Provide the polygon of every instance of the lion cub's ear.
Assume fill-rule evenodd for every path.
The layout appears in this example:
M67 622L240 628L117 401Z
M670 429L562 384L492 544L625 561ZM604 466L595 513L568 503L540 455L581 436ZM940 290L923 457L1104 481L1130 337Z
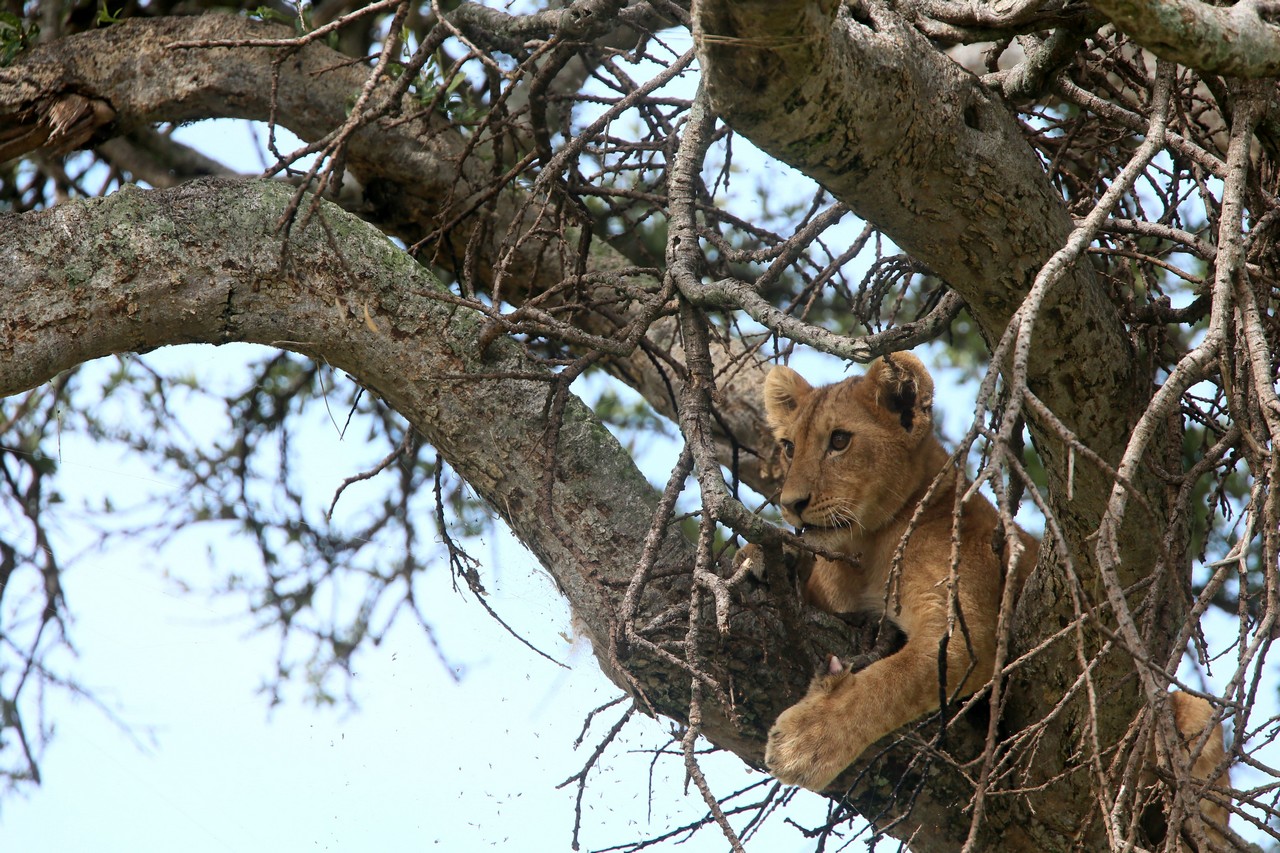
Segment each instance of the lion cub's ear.
M865 381L875 389L875 401L877 405L897 415L904 429L909 433L931 428L932 418L933 381L927 369L919 358L909 353L904 352L886 355L873 363L866 374Z
M789 424L797 409L812 390L812 386L796 372L788 367L779 365L774 367L766 377L763 393L768 423L775 431Z

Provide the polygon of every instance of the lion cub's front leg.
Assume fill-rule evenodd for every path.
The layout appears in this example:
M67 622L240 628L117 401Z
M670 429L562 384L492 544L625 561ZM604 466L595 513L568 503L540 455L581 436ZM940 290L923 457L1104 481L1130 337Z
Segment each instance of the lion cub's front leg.
M837 657L829 656L828 671L814 678L804 699L784 711L775 722L768 735L765 758L767 767L779 781L820 792L850 763L844 757L854 745L841 743L850 729L839 706L838 693L852 688L848 684L855 676L844 668Z
M814 791L823 791L874 742L937 707L938 691L937 655L920 654L922 644L909 642L901 651L874 662L861 672L851 673L832 657L828 672L815 677L805 697L780 715L769 732L765 762L774 776L784 783L798 785Z

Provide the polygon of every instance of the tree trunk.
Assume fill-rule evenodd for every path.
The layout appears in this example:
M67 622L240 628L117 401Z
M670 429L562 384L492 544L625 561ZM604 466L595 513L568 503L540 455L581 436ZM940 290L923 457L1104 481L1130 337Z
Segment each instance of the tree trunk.
M808 174L961 293L991 348L996 350L1045 263L1069 241L1073 221L1009 112L968 72L935 49L916 29L877 3L849 5L820 0L701 0L695 6L695 37L713 104L726 123L767 152ZM1143 358L1134 351L1118 315L1087 262L1072 264L1044 297L1025 369L1027 385L1081 443L1115 466L1153 389ZM987 806L991 831L1001 850L1074 850L1093 796L1072 729L1087 711L1079 703L1047 730L1032 775L1042 780L1069 773L1049 794L1029 796L1034 814L1011 798ZM1071 564L1086 591L1098 585L1094 540L1115 482L1110 472L1093 465L1075 465L1062 429L1029 415L1034 444L1049 474L1049 501L1064 535ZM1064 640L1017 673L1010 696L1010 722L1019 730L1045 719L1080 676L1075 647ZM1038 571L1018 603L1017 648L1033 649L1076 618L1061 562ZM1163 486L1148 468L1136 485L1153 514L1130 513L1121 536L1121 583L1127 588L1149 577L1161 560L1150 530L1165 530ZM1113 651L1099 661L1093 677L1112 702L1102 711L1102 742L1111 742L1125 730L1138 703L1132 658ZM1102 850L1107 844L1096 821L1084 847ZM1181 613L1175 605L1160 622L1170 637ZM1094 654L1105 644L1091 626L1086 647Z

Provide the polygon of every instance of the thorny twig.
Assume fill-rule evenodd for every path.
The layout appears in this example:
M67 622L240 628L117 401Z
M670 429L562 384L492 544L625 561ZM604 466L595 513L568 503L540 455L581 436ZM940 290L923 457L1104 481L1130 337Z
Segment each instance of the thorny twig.
M575 816L572 835L571 849L575 851L580 850L579 837L582 813L581 805L589 772L630 719L637 709L633 702L597 744L581 770L557 785L558 790L574 782L578 783L575 799ZM592 711L584 725L584 734L592 716L622 700L616 700ZM581 743L581 735L574 747Z
M478 561L469 555L450 535L445 514L443 488L443 460L438 459L435 468L434 485L437 531L447 550L448 560L454 579L454 588L457 589L457 579L462 578L468 588L473 594L477 603L510 635L531 651L559 667L569 669L566 665L533 645L503 619L486 600L487 594L480 579Z
M344 478L337 488L326 513L326 520L331 522L335 507L343 492L352 484L371 479L387 468L398 459L410 454L415 441L412 431L407 431L399 445L369 470Z

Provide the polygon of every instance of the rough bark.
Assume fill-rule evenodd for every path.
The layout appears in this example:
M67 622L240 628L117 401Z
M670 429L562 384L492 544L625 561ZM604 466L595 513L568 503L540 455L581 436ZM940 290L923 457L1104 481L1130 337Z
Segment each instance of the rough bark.
M1274 5L1250 0L1245 0L1226 6L1217 6L1192 0L1093 0L1092 5L1138 43L1158 56L1206 72L1239 77L1262 78L1280 75L1280 31Z
M785 2L706 2L699 3L696 20L706 76L714 106L727 123L771 154L811 176L960 292L990 343L999 341L1046 259L1065 244L1073 222L1008 110L972 75L946 57L901 19L871 3L865 20L836 15L836 5L804 0ZM1086 264L1076 264L1051 292L1043 311L1055 334L1036 338L1028 380L1039 396L1105 457L1116 458L1126 436L1125 422L1115 417L1115 400L1136 401L1148 389L1132 390L1135 379L1115 357L1130 351L1121 322Z
M504 341L479 351L481 318L452 306L431 276L372 228L326 204L323 227L310 228L282 243L276 229L290 199L290 188L266 183L209 181L163 192L126 189L104 200L65 204L45 213L4 217L3 268L5 315L0 324L0 353L6 366L0 381L0 395L36 386L62 370L103 355L183 343L255 342L295 350L348 370L410 420L511 525L546 565L569 569L556 577L567 595L583 604L596 647L607 647L611 592L645 534L656 500L650 487L602 425L579 402L569 407L554 455L545 445L549 376ZM545 465L562 468L550 516L538 492ZM687 561L687 546L674 534L664 548L663 566ZM569 535L557 525L539 525L542 518L571 519L574 529L593 533ZM487 374L529 375L530 379L486 379Z

